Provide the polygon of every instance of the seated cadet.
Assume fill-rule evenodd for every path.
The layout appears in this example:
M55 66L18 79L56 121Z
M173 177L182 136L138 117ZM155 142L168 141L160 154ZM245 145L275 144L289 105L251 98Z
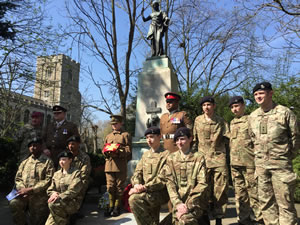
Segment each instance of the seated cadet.
M26 217L27 211L29 216L29 224L33 225L37 225L44 224L46 220L49 213L47 202L47 196L46 189L50 186L51 180L55 170L53 162L46 155L42 154L42 139L38 138L34 138L28 141L28 145L29 151L31 155L21 163L16 174L15 180L16 188L18 192L19 196L16 198L10 201L9 205L13 215L13 219L15 224L20 225L26 225Z
M50 210L50 214L46 222L46 225L50 225L55 224L64 225L68 223L70 216L78 211L80 207L80 195L83 185L81 180L80 171L71 167L73 155L71 152L62 151L58 156L59 164L61 169L54 173L51 184L47 191L49 197L48 201L48 205Z
M174 136L174 140L179 150L179 151L170 154L167 160L166 167L167 188L171 202L173 206L173 224L181 224L198 225L198 221L203 215L208 206L208 201L206 169L204 156L198 152L195 153L191 151L191 146L192 138L190 129L183 127L177 130Z
M81 179L83 186L83 188L81 192L81 201L82 201L88 188L90 175L91 171L91 166L90 157L86 153L81 150L80 149L80 145L81 139L80 141L80 136L75 135L70 137L67 141L67 146L70 151L73 155L73 159L71 165L71 167L75 167L74 168L79 170L81 174Z
M130 197L129 202L131 210L134 214L136 221L138 225L150 225L159 224L159 220L160 206L168 202L169 198L166 187L166 181L163 174L162 169L166 162L167 157L169 153L168 151L164 151L163 147L160 144L161 135L160 134L160 129L156 127L149 127L145 132L145 134L150 150L144 153L141 160L139 162L131 179L131 182L133 186L129 193Z

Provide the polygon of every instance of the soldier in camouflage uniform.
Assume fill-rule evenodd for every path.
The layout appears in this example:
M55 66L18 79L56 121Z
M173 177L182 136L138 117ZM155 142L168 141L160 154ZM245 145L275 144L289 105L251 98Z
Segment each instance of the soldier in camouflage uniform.
M256 172L258 177L258 193L264 221L265 225L293 225L297 224L297 213L294 204L294 194L296 182L296 175L293 171L292 166L292 159L297 155L297 151L300 146L300 136L297 124L297 119L294 113L286 107L277 104L272 101L273 90L271 84L267 82L263 82L256 85L253 90L254 98L260 107L250 114L249 119L249 125L251 137L254 143Z
M42 139L34 138L28 141L28 146L31 156L24 160L20 165L17 172L15 180L16 188L18 192L19 196L16 198L10 201L9 205L12 212L14 223L17 225L26 225L26 217L27 211L29 216L29 224L34 225L40 225L44 224L48 216L49 212L47 204L47 195L46 191L49 186L51 182L51 179L55 171L53 162L46 156L42 152Z
M235 117L230 124L230 154L231 174L235 190L236 208L239 224L251 225L255 220L257 223L262 222L262 216L258 201L257 184L257 180L255 177L254 151L252 142L249 133L248 115L244 115L245 108L244 99L240 96L233 96L229 102L229 106Z
M20 151L18 160L21 162L25 159L30 155L28 150L28 146L27 145L28 141L35 137L41 137L42 135L42 129L43 113L39 112L33 112L31 116L32 119L30 124L25 124L23 128L18 132L17 137L17 142L19 143L20 147Z
M80 197L77 198L81 198L81 203L84 198L86 192L88 188L91 170L91 166L90 157L86 153L81 150L80 149L80 142L81 144L80 136L72 136L67 140L67 144L68 148L73 155L73 159L70 167L74 167L74 169L78 169L79 170L81 175L81 179L83 186Z
M81 199L80 194L83 187L83 184L81 180L81 175L80 171L71 166L73 155L71 152L62 151L58 156L59 162L61 169L54 173L51 184L47 191L49 197L48 202L48 206L50 210L50 214L45 224L46 225L64 225L68 224L70 216L78 211L80 207Z
M207 169L207 174L208 180L210 187L211 192L210 197L213 217L216 218L216 224L218 225L222 224L221 218L223 218L225 214L228 198L227 191L228 193L228 170L226 164L226 151L225 144L228 139L224 137L229 135L229 129L227 123L219 116L215 115L214 110L216 106L215 103L214 98L210 96L207 96L201 99L200 103L202 107L204 114L196 117L194 124L194 145L205 157Z
M134 214L136 221L138 225L159 225L159 220L160 206L168 202L169 198L166 187L166 181L163 174L162 169L165 164L169 152L164 150L160 144L160 129L156 127L149 127L145 132L145 134L150 150L144 153L136 168L131 180L133 187L128 194L130 195L129 202L131 210Z
M170 152L173 152L178 150L177 146L176 145L173 140L176 130L181 127L187 127L192 130L192 123L188 117L185 111L179 111L178 106L179 108L179 102L181 98L178 94L172 92L168 92L165 94L166 102L166 107L169 112L162 115L160 119L160 126L162 137L164 141L164 149L166 149Z
M167 188L173 207L173 224L183 225L185 224L194 225L198 225L198 221L201 217L208 206L207 195L207 186L205 159L201 152L195 152L191 151L190 145L192 141L191 131L187 127L182 127L177 130L174 136L174 140L180 150L169 155L165 169L166 170Z
M120 215L121 200L125 186L125 183L127 175L127 164L129 160L131 160L132 155L131 148L131 136L129 133L122 130L122 124L123 118L119 115L111 115L111 124L113 131L105 137L105 144L121 144L115 152L109 152L105 153L106 159L105 166L105 170L107 186L107 190L109 194L109 200L110 200L108 212L105 212L105 216L116 216Z

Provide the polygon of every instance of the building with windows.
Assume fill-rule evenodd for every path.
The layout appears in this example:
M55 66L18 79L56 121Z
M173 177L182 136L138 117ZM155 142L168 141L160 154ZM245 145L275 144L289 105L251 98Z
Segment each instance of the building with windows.
M44 56L40 56L37 58L36 77L34 88L34 93L33 97L23 96L28 106L20 114L20 120L24 122L24 124L29 122L31 113L35 111L42 112L44 115L44 124L49 122L53 119L52 108L55 105L60 105L64 107L68 110L67 115L67 119L79 125L81 116L81 95L79 91L79 78L80 64L63 54L58 55Z

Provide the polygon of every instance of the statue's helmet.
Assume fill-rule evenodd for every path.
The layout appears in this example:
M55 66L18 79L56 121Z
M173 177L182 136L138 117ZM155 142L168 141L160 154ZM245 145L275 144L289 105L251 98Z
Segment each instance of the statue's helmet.
M152 2L152 6L154 6L156 4L160 5L158 4L160 4L159 0L155 0Z

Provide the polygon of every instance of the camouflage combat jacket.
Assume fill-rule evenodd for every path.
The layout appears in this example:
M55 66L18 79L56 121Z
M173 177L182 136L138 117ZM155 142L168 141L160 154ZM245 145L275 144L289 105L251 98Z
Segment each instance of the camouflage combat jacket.
M260 166L266 168L278 168L291 167L291 161L297 154L297 152L300 147L300 142L299 129L297 125L297 119L295 115L291 110L286 107L273 103L273 107L269 112L264 112L260 107L250 114L249 118L249 122L250 134L252 139L254 143L255 157L255 162L256 166Z
M131 141L131 137L129 133L124 131L114 131L107 135L105 139L105 143L121 144L117 151L117 155L113 157L106 157L105 170L105 172L125 172L126 174L127 168L127 163L132 157Z
M33 189L33 193L36 194L41 193L39 194L46 195L46 191L49 186L50 186L51 180L55 170L54 165L51 159L49 159L46 155L42 154L41 154L39 158L36 158L32 155L28 158L23 161L22 162L19 167L15 178L16 189L19 190L23 188L27 188L32 187Z
M71 202L77 205L81 203L81 198L80 194L83 187L82 181L81 180L80 171L73 168L70 168L66 174L63 173L63 169L60 169L54 173L51 184L47 191L48 196L50 197L54 192L58 192L59 194L60 199L61 199L66 202L70 201Z
M142 184L146 186L147 192L158 191L164 189L166 186L166 182L163 171L163 166L165 165L169 152L164 150L161 146L156 153L151 148L150 150L145 152L140 160L137 165L134 173L131 179L131 182L133 186L136 184Z
M73 158L71 165L71 167L75 167L74 168L79 170L81 174L81 179L84 186L88 186L89 180L90 175L92 167L91 169L91 166L90 157L84 152L80 150L79 149L78 155Z
M167 183L167 187L171 202L175 210L177 205L183 203L187 205L188 210L200 214L202 210L207 208L208 199L207 196L207 180L206 171L205 160L202 154L198 152L194 153L191 151L186 155L183 156L183 154L180 150L169 155L165 168L166 172Z
M201 115L195 118L193 133L194 135L194 146L197 146L199 152L202 152L205 157L206 163L207 168L223 167L226 166L226 153L225 142L227 142L227 138L225 138L229 136L229 129L227 124L224 119L216 115L214 115L210 121L206 120L204 115Z
M41 138L42 136L42 128L40 127L36 128L34 127L30 124L26 124L25 126L21 128L17 135L17 142L19 143L20 147L20 151L18 161L21 162L25 159L30 155L30 153L28 149L28 141L34 138L39 137Z
M230 162L231 166L239 166L254 167L254 150L252 141L249 132L248 115L244 115L241 117L236 117L231 121L230 126Z

